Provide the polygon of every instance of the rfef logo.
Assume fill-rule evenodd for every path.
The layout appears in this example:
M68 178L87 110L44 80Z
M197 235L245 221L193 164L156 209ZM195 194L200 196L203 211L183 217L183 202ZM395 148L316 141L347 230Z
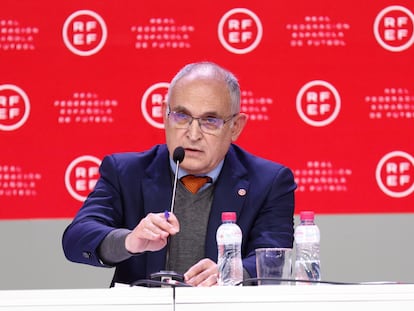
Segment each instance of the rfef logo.
M218 26L218 36L221 43L228 51L237 54L245 54L250 52L256 48L262 39L263 29L261 22L257 15L251 11L245 8L234 8L226 13L221 19Z
M414 14L405 7L396 5L387 7L380 12L377 16L374 23L374 34L377 41L383 48L393 52L399 52L409 48L414 43Z
M68 49L75 54L82 56L89 56L94 54L101 50L105 43L107 38L107 28L105 23L101 16L94 12L89 10L81 10L73 13L67 18L64 24L62 32L64 42Z
M7 131L12 131L20 127L27 121L30 111L30 102L28 97L24 91L20 88L14 85L10 84L0 85L0 130Z
M99 168L101 160L93 156L88 155L84 155L77 158L72 161L67 168L65 174L65 185L68 191L73 198L79 201L83 202L91 191L93 190L99 177Z
M403 151L393 151L382 157L377 166L376 171L376 180L381 190L386 194L392 197L399 198L409 196L414 190L414 157Z
M153 126L160 129L164 128L164 124L162 112L162 103L166 102L168 93L169 83L165 82L160 82L153 85L147 89L143 96L141 100L141 110L146 121Z
M305 84L298 93L296 100L296 108L299 115L303 121L312 126L318 127L325 126L334 121L340 112L341 104L341 99L338 92L333 85L325 81L319 80L315 80Z

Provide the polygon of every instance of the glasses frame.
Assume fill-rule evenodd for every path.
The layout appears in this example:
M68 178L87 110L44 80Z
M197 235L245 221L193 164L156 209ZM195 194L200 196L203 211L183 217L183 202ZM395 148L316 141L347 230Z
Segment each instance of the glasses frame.
M194 120L197 120L200 129L203 133L208 134L213 134L213 135L220 131L224 126L224 125L230 121L240 113L235 113L225 119L216 117L195 117L189 114L181 112L172 111L168 105L168 112L167 116L169 121L176 126L179 124L175 123L174 122L170 116L172 114L178 114L185 115L189 117L189 120L186 125L188 127L183 127L180 129L189 129ZM203 120L207 120L209 119L213 119L221 121L223 123L215 130L209 131L208 129L206 132L204 128L203 130L202 122ZM177 127L175 128L179 128L181 127Z

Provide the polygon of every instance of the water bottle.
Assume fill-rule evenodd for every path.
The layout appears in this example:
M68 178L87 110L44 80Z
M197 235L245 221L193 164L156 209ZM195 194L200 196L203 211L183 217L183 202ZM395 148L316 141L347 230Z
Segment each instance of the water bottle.
M235 212L223 212L221 217L222 219L222 223L217 230L216 235L218 250L218 270L219 274L218 281L218 285L225 286L230 286L239 285L243 280L243 270L241 254L242 232L240 228L236 223L236 219L237 217Z
M314 220L314 211L302 211L300 214L300 224L296 227L294 235L296 248L295 269L295 280L316 281L321 281L320 260L320 231ZM306 284L312 284L311 282L307 283L303 282L297 282L297 285Z

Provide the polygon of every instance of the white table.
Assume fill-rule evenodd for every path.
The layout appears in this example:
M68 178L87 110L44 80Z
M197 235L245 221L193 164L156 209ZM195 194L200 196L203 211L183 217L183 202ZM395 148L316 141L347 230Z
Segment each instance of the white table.
M248 310L252 311L267 310L281 310L292 311L297 310L316 311L327 310L341 311L375 310L379 308L391 308L388 310L414 310L414 285L306 285L296 286L281 285L277 286L248 286L240 288L236 287L190 288L176 288L176 311L202 310L231 311Z
M82 310L111 311L128 311L132 310L155 311L169 311L173 310L173 292L171 288L121 287L123 288L93 289L75 289L53 290L34 290L0 291L0 310L15 311L78 311Z
M254 311L265 310L284 310L288 311L303 310L311 311L332 310L336 311L347 310L375 310L375 308L390 308L394 310L414 310L414 285L408 284L400 284L396 285L323 285L311 286L307 285L295 286L282 285L270 286L247 286L241 287L175 288L175 304L174 300L174 289L167 288L124 287L105 289L26 290L6 290L0 291L0 310L15 311L63 311L96 310L103 311L112 310L177 311L202 310L215 311L250 310Z

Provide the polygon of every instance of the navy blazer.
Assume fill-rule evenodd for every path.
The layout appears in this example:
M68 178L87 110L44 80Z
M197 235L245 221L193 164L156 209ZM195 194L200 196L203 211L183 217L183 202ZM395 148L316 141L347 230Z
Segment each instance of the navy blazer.
M71 261L98 266L105 266L99 259L97 250L101 242L109 232L115 228L126 228L131 230L149 213L158 213L170 208L173 186L167 145L156 145L150 150L139 153L122 153L106 156L101 163L99 180L70 225L66 229L63 235L63 249L66 257ZM225 211L233 211L237 213L237 222L243 233L242 249L243 265L252 277L256 277L255 249L263 247L293 247L294 209L294 192L296 186L291 170L284 166L253 155L233 144L226 155L223 167L215 186L213 199L206 236L205 257L217 262L216 230L221 223L221 213ZM165 269L166 247L155 252L146 252L132 257L116 265L112 283L117 282L130 284L137 280L149 278L150 274Z

